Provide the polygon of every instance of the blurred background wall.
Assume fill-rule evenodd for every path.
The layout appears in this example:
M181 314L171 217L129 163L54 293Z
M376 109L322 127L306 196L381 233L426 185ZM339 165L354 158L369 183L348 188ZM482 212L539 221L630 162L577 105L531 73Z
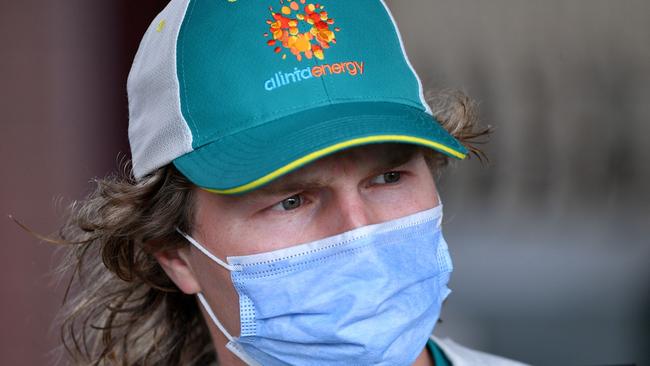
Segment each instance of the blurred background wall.
M401 29L409 56L427 88L458 88L480 101L482 120L496 129L486 149L491 161L487 167L475 160L455 165L443 179L441 188L446 207L446 234L455 264L451 286L454 291L446 303L437 334L476 348L541 365L650 364L650 97L650 1L552 0L533 2L513 0L472 1L464 0L394 0L388 2ZM49 274L58 260L53 248L25 234L5 216L11 214L41 233L54 233L60 224L63 207L91 191L90 178L101 177L116 169L118 157L128 155L127 131L126 76L141 34L166 1L1 1L0 6L0 81L2 179L0 183L0 270L1 302L0 363L8 365L52 365L51 349L57 344L58 330L51 325L65 289Z

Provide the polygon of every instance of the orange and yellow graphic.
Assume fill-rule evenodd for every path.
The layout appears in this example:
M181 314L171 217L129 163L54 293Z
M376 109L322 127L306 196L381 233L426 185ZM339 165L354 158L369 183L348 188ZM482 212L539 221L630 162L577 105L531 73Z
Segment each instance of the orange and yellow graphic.
M329 29L334 23L334 19L330 18L324 6L318 3L308 3L304 0L279 0L281 7L279 11L274 11L273 7L269 7L271 18L266 20L270 27L268 32L263 35L268 38L267 44L274 48L274 52L279 53L289 50L300 62L304 56L308 59L315 57L320 60L324 60L324 50L336 43L335 32L339 32L339 28ZM287 54L283 53L281 58L286 59Z

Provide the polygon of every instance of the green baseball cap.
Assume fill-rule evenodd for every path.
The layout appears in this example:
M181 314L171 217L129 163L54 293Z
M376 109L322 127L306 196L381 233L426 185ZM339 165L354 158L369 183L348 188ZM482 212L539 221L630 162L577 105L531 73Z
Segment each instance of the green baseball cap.
M151 24L142 41L129 75L129 138L132 152L134 174L138 179L171 162L194 184L217 193L234 194L252 190L319 158L355 146L376 143L397 142L426 146L455 158L464 159L468 150L436 122L424 99L421 82L407 59L395 21L382 0L323 0L317 3L306 0L172 0Z

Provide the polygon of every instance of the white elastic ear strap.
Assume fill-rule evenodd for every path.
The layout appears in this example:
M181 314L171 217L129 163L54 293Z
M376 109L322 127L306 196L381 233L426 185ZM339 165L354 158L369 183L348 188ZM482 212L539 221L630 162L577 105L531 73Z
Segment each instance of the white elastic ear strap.
M239 266L233 266L225 262L211 253L206 249L199 243L190 236L182 231L178 228L175 230L180 234L193 245L204 254L212 260L223 267L230 271L234 271L239 270Z
M201 304L210 317L213 322L229 341L226 347L229 350L247 364L251 366L261 366L258 362L254 360L243 351L234 340L234 338L229 334L225 328L221 323L213 312L207 301L202 293L198 293L197 296Z
M233 341L233 337L229 334L223 325L222 325L213 312L202 293L198 293L197 295L201 304L210 317L214 323L229 341L231 342Z

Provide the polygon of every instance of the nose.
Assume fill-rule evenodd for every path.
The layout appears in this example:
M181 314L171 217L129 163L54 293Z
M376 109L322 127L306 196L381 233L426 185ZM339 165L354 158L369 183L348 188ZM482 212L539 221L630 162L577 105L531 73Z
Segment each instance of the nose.
M347 231L374 223L374 214L371 206L366 202L358 191L354 190L351 190L337 195L335 202L334 208L336 211L334 216L338 218L337 222L338 226L336 229L339 233Z

